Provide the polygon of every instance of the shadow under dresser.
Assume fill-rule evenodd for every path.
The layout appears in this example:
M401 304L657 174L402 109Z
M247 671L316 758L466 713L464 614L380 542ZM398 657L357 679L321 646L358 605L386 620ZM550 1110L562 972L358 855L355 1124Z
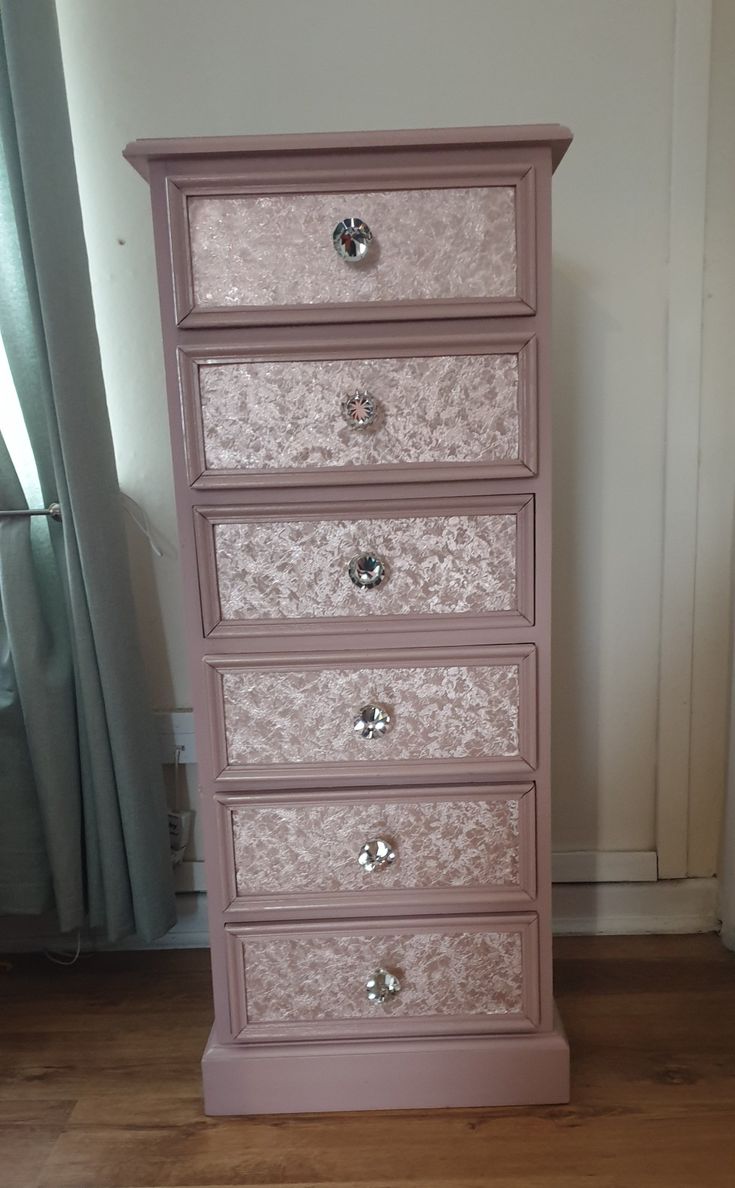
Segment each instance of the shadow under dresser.
M208 877L215 1022L203 1060L205 1109L220 1114L550 1103L568 1100L569 1052L552 997L550 894L550 177L572 139L558 124L518 127L135 141L124 152L151 189Z

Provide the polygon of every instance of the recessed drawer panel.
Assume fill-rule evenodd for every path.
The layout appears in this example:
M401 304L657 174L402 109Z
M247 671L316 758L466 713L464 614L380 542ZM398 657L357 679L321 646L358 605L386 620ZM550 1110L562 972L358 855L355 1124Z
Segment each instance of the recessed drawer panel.
M308 322L315 310L351 307L366 316L389 316L398 302L415 308L440 303L480 304L482 313L498 304L503 313L533 312L528 300L533 297L526 259L530 245L523 243L523 258L519 250L519 221L524 241L531 237L532 198L527 197L532 177L508 174L508 184L300 193L185 193L182 223L188 238L188 263L191 309L211 323L229 324L228 312L247 324L249 311L272 311L269 320L278 320L278 311L290 311ZM524 189L520 219L517 187Z
M536 738L535 651L531 645L479 646L464 654L453 648L415 649L401 653L350 653L304 656L290 663L278 657L209 657L205 661L209 684L215 775L222 781L290 777L298 781L317 772L323 780L343 780L370 766L370 780L396 776L439 780L445 775L529 772L534 766Z
M536 416L535 339L526 335L500 335L474 333L475 353L437 354L428 334L414 336L416 355L389 356L390 345L372 357L357 356L361 343L334 332L322 347L305 344L304 358L254 357L230 347L187 346L179 349L189 480L196 487L239 487L280 480L304 483L364 482L376 477L406 480L434 477L516 477L536 471ZM498 345L489 350L488 338L494 338ZM344 358L327 357L342 350Z
M341 927L331 925L227 926L233 1036L250 1041L403 1035L473 1034L532 1030L538 1023L537 929L535 915L501 917L463 917L416 922L406 919Z
M255 913L312 912L361 915L396 907L405 911L459 911L499 905L507 907L535 898L534 790L532 785L504 785L493 788L440 790L411 795L396 790L372 795L365 791L331 795L324 793L275 794L267 798L226 796L218 797L221 847L226 884L225 907Z
M346 630L374 622L385 628L405 629L405 616L425 622L448 621L448 626L522 626L533 622L533 498L496 496L474 501L434 501L418 505L402 504L400 514L394 505L368 501L342 507L336 517L328 504L305 514L291 507L245 511L241 508L199 507L195 515L205 633L237 635L284 625L300 630L305 624Z

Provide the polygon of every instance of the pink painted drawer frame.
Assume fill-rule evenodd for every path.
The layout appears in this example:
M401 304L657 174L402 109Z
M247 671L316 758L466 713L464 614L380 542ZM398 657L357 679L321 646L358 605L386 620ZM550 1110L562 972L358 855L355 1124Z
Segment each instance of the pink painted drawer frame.
M521 155L515 150L462 145L446 148L440 165L432 148L416 147L402 151L400 162L386 149L367 149L358 154L316 151L306 156L286 154L276 160L251 160L246 174L237 160L219 160L215 166L203 159L189 162L185 173L172 172L165 178L176 323L183 328L387 321L407 319L529 315L536 312L536 167L539 150L529 148ZM481 187L506 186L515 188L517 293L513 296L483 299L456 298L274 306L204 307L196 305L189 236L188 199L193 196L283 195L290 193L328 193Z
M407 627L440 627L444 630L462 629L527 628L534 623L534 497L530 495L493 495L471 500L447 497L412 502L371 500L367 510L364 501L314 504L298 509L283 504L261 505L255 508L239 505L194 506L194 529L197 552L204 636L246 637L250 636L331 635L372 631L405 632ZM481 615L452 613L323 617L222 620L220 604L214 532L215 524L231 522L287 523L333 520L382 520L430 517L509 515L516 516L516 610L490 611ZM379 591L362 591L361 596L367 609L371 598L381 598ZM345 571L344 581L350 582Z
M232 1039L250 1042L269 1042L338 1039L364 1039L396 1036L476 1036L501 1033L525 1033L535 1030L539 1022L538 929L536 915L528 913L511 915L434 917L417 920L404 917L366 920L359 923L312 922L301 924L229 924L225 925L231 1027ZM406 1016L393 1018L377 1015L375 1020L366 1018L342 1020L278 1022L249 1024L247 1010L247 964L243 973L243 948L240 940L250 937L287 936L312 938L372 934L423 933L484 932L519 932L522 946L523 1012L504 1015Z
M547 1103L568 1100L568 1049L553 1005L551 949L550 746L551 360L550 356L551 174L572 138L565 128L537 127L140 141L126 149L127 159L150 181L174 466L189 657L192 673L210 895L208 901L216 1023L203 1060L206 1112L215 1114ZM223 792L247 796L345 787L345 780L296 769L223 781L213 738L211 660L224 662L244 645L229 637L203 637L199 591L196 582L193 504L216 503L217 488L241 487L243 504L256 508L277 498L299 510L312 497L309 487L329 485L334 500L354 500L356 484L368 484L367 499L436 499L438 482L460 497L533 492L536 497L536 613L534 626L501 635L496 628L452 632L453 653L515 638L538 648L538 723L533 695L533 769L507 773L512 780L534 780L536 790L539 1030L524 1034L391 1037L367 1043L360 1039L261 1043L232 1043L228 951L232 942L224 924L236 918L234 907L223 910L218 822ZM411 185L420 184L453 184L460 145L466 162L492 159L501 168L533 166L536 203L528 255L534 274L533 309L477 303L386 307L371 312L389 320L367 322L358 307L320 311L312 325L302 324L303 310L276 310L280 325L271 325L274 310L249 311L250 324L242 329L236 309L216 324L187 306L187 279L178 274L182 244L170 244L170 204L182 202L183 187L204 193L209 177L229 181L262 164L275 192L299 191L302 162L324 173L324 187L343 189L347 165L357 189L373 187L380 173L399 165ZM324 358L443 354L493 350L510 335L529 342L528 444L522 471L431 464L422 470L407 464L392 470L205 474L195 447L196 427L182 417L182 376L198 357ZM445 775L400 769L396 777L406 791L462 781L467 773L448 763ZM251 659L291 656L295 640L276 633L247 640ZM416 630L406 623L406 643L429 650L449 641L442 627ZM317 636L300 639L299 650L316 655L338 643ZM464 781L483 786L504 774L487 766ZM371 637L373 648L396 648L398 639L386 632ZM338 645L361 649L364 637L357 631ZM382 770L371 793L395 783ZM364 787L364 767L355 786Z
M392 761L375 759L370 762L370 775L377 785L395 780L408 784L508 777L527 777L536 768L537 726L536 652L533 645L510 644L489 646L477 645L471 649L439 648L418 648L384 651L370 650L367 667L365 651L326 652L288 657L281 654L262 654L246 656L235 654L204 657L206 700L210 716L210 741L215 787L223 790L235 784L286 788L315 782L324 787L365 782L367 761L303 762L242 765L229 764L227 754L222 674L224 670L253 669L290 672L299 670L355 668L358 672L370 666L391 669L504 665L517 665L519 670L519 752L517 756L487 756L482 759L438 758Z
M357 790L331 794L325 791L302 790L295 793L272 793L268 796L227 794L215 795L219 852L219 891L222 910L232 919L270 919L286 916L292 919L327 916L337 918L359 917L373 915L514 911L534 903L536 894L535 788L533 784L498 784L491 786L444 788L409 792L401 788L375 790L364 786ZM359 804L375 805L377 812L383 802L429 803L462 800L500 800L513 798L519 801L519 886L460 885L425 888L384 888L380 886L381 873L366 876L364 889L333 892L297 892L285 890L243 895L238 893L233 835L233 813L241 809L278 806L296 810L301 806L325 806ZM320 859L315 849L315 862Z
M508 322L500 329L460 321L450 330L436 325L428 335L426 324L406 323L341 327L294 327L285 334L281 327L260 331L239 331L234 337L226 332L210 332L178 345L177 354L184 428L184 448L189 484L199 489L229 489L262 487L347 485L374 482L403 482L452 479L504 479L535 475L537 468L537 345L534 331L522 323ZM517 460L478 462L416 462L379 465L258 470L211 469L207 466L199 384L199 368L219 363L314 362L325 360L440 357L515 354L518 358L519 456Z

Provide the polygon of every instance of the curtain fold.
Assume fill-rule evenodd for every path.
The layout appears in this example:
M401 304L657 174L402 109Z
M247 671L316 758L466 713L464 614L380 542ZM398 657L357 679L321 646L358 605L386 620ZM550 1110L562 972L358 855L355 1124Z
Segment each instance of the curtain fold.
M138 645L120 500L97 341L54 6L50 0L1 4L0 14L0 330L34 455L44 501L60 503L63 522L0 520L0 738L9 740L0 762L0 912L35 913L52 903L63 932L88 924L112 941L132 932L151 940L176 922L164 790ZM0 451L0 498L5 509L26 505L7 450ZM24 896L16 879L23 865L34 891Z

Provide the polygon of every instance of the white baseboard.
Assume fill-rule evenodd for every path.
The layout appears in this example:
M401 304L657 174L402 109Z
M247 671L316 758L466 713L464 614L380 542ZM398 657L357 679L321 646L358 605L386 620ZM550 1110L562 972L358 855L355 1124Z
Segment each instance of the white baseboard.
M655 882L658 876L657 855L655 851L599 851L557 851L552 856L552 876L554 883L610 883Z
M720 923L717 913L717 879L685 879L651 883L569 884L555 885L553 897L553 927L556 935L575 935L689 933L718 931ZM187 892L177 896L179 920L172 930L148 946L133 937L117 945L104 947L123 950L207 948L209 943L206 893ZM0 951L11 952L69 948L69 941L40 931L31 936L10 925L7 929L4 920L0 922ZM82 947L86 950L91 946L83 940Z
M717 931L720 923L717 913L717 880L692 878L651 883L607 883L567 885L555 885L553 891L553 916L555 933L562 935L690 933Z
M554 934L565 935L688 933L718 931L719 924L716 908L716 879L687 879L654 883L606 884L571 884L554 886ZM161 948L195 948L209 945L205 894L184 894L177 897L179 905L179 924L153 946ZM129 948L148 947L131 940L120 947Z
M178 921L175 927L151 945L144 945L132 938L115 947L126 949L159 948L166 949L209 948L209 934L207 912L207 893L185 893L177 895Z
M558 884L655 882L657 878L657 856L655 851L571 851L554 853L552 860L553 881ZM207 892L205 864L198 860L185 860L175 870L176 893Z
M552 854L552 873L554 883L612 883L655 882L657 878L657 856L655 851L563 851ZM203 892L207 891L205 864L200 860L184 860L175 870L176 893Z
M201 860L184 860L174 871L174 882L177 895L192 892L207 892L205 865Z

